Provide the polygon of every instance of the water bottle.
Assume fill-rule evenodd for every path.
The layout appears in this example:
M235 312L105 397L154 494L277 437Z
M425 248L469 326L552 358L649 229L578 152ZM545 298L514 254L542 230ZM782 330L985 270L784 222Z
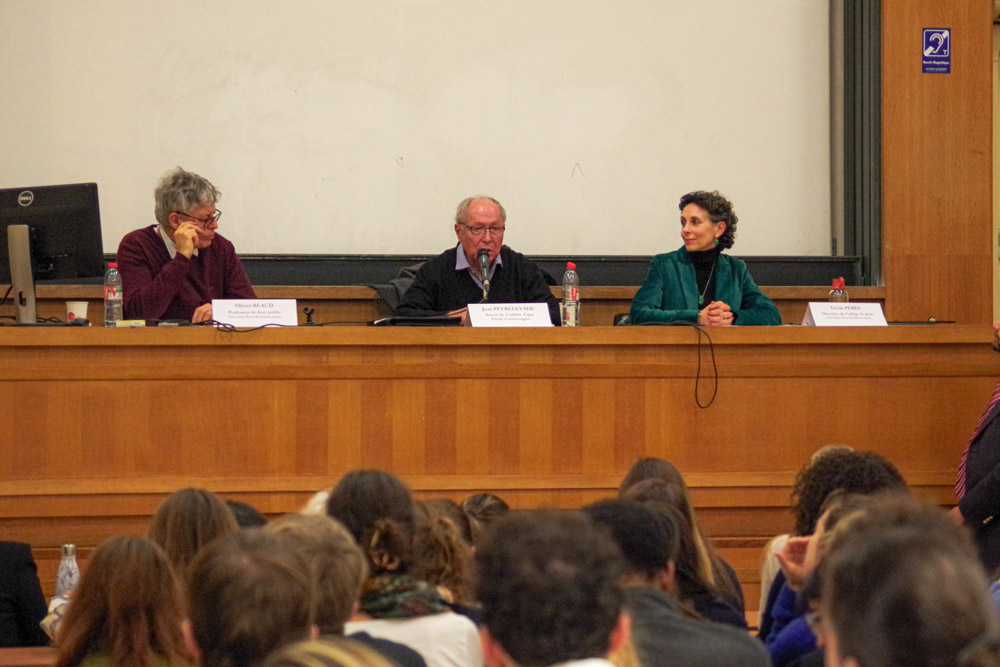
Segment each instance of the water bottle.
M76 558L76 547L72 544L62 545L62 558L57 572L56 589L56 595L65 595L76 587L80 577L80 573Z
M562 296L563 294L562 307L562 326L578 326L579 322L579 280L576 271L576 265L571 262L567 262L567 269L564 275L562 285Z
M845 281L843 277L833 279L832 283L832 287L828 297L829 302L834 302L845 303L849 301L848 293L845 288Z
M104 280L104 295L105 327L115 327L117 322L123 319L122 302L122 284L120 275L117 268L118 263L109 263L108 267Z

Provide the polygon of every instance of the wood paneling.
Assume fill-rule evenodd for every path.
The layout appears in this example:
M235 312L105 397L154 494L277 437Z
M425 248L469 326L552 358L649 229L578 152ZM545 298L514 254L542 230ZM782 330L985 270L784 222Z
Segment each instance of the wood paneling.
M232 334L209 329L0 329L0 420L9 426L0 435L0 536L33 544L46 590L51 593L60 543L77 543L82 554L114 533L144 534L151 514L166 495L183 486L203 487L252 504L271 516L295 510L349 469L376 467L394 471L420 496L462 498L477 491L496 491L516 508L577 506L613 495L626 468L640 455L671 459L685 473L702 525L726 553L737 559L751 601L756 573L749 563L770 536L790 529L788 503L795 472L818 446L836 442L881 452L897 463L920 494L947 505L959 452L995 382L996 356L989 348L989 326L937 326L856 329L779 327L718 330L699 349L695 332L685 328L584 327L574 330L409 329L348 327L277 329ZM697 408L694 395L697 379L703 403L709 398L717 373L718 393L710 408Z
M992 163L991 0L882 0L882 219L886 317L896 320L922 320L931 317L963 323L986 323L992 319ZM952 63L950 74L923 74L921 64L922 32L924 28L951 28Z

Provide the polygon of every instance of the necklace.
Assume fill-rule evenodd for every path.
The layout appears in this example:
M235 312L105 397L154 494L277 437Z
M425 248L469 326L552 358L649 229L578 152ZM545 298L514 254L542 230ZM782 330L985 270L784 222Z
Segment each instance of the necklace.
M711 282L712 277L714 274L714 269L717 263L717 256L716 259L713 263L708 279L703 290L699 295L698 302L699 306L703 305L705 295Z

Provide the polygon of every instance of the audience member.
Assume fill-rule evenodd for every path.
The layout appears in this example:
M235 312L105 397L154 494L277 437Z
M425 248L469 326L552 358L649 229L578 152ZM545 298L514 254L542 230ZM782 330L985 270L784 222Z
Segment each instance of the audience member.
M445 499L416 502L417 536L414 576L435 585L446 603L467 606L474 604L472 592L471 531L467 517L455 502Z
M278 649L262 663L262 667L394 667L395 663L391 662L368 647L352 639L341 637L324 637L318 640L297 642Z
M739 611L729 598L720 595L716 587L708 581L698 548L697 538L687 514L681 509L682 499L677 486L658 479L647 479L632 486L625 491L623 498L644 503L656 512L668 514L678 529L678 552L676 560L676 593L683 611L701 618L733 626L743 630L747 628L745 613Z
M228 500L224 502L233 515L237 523L240 528L248 528L261 527L267 525L268 521L266 517L257 509L248 503L232 500Z
M204 489L186 488L172 493L158 508L151 521L148 537L164 550L178 574L183 576L187 567L201 548L217 537L237 532L239 527L232 513L221 499L213 493Z
M405 644L417 650L430 665L479 666L482 661L482 652L476 627L467 617L448 611L434 587L413 577L415 524L413 502L408 489L396 477L380 471L361 470L346 474L330 493L327 506L328 514L343 523L367 557L370 574L362 589L359 614L345 627L348 633L361 631Z
M832 451L809 463L798 474L792 491L792 510L795 520L794 536L807 536L814 533L824 500L834 491L863 495L869 495L882 491L906 491L906 484L896 467L882 456L873 452L859 452L846 449ZM788 590L783 573L779 573L772 584L760 622L759 638L765 639L772 634L773 608L780 596L794 596L794 591Z
M29 545L21 543L0 541L0 648L28 646L44 646L49 644L48 637L39 624L46 615L46 603L37 574L37 568Z
M841 520L830 541L828 558L821 564L822 598L818 621L828 665L851 667L947 667L1000 665L1000 620L987 590L988 582L968 533L948 520L941 510L906 497L883 498Z
M550 665L609 665L605 657L628 640L628 616L623 613L624 598L621 583L624 570L621 552L607 534L580 512L545 510L510 514L493 527L476 554L477 576L477 596L483 606L485 627L482 633L486 667L544 667Z
M683 513L692 529L698 556L698 566L702 573L703 580L723 597L741 614L745 614L745 600L743 590L735 571L715 550L710 540L704 534L697 521L686 484L680 471L668 461L658 458L640 458L633 464L620 485L619 496L623 497L630 488L646 480L659 480L671 487L674 491L672 503Z
M491 525L509 512L510 508L504 500L494 494L486 493L479 493L467 497L461 504L461 508L469 519L473 546L478 545L482 538L484 531Z
M201 667L247 667L258 664L268 653L285 644L308 638L313 628L313 588L309 568L302 556L291 551L278 538L259 529L247 529L214 540L199 552L190 565L188 584L189 641L193 652L199 655Z
M68 607L67 614L60 630L56 667L108 667L122 665L141 667L161 667L189 664L191 656L186 648L182 632L183 613L180 587L165 553L153 542L138 537L122 536L106 540L95 550Z
M587 506L584 510L597 524L606 528L624 555L626 568L625 583L625 608L631 620L632 640L642 667L669 665L673 667L768 667L770 663L762 646L745 632L724 625L692 619L679 609L675 596L675 562L678 549L679 529L666 514L659 514L640 503L626 500L606 500Z
M355 611L363 582L368 578L368 567L364 555L352 537L340 523L328 516L292 514L281 517L267 526L265 532L273 534L287 546L289 550L303 557L309 566L314 587L315 611L314 624L324 638L343 635L345 624ZM374 637L364 632L351 634L352 639L364 644L391 660L394 664L406 667L423 667L426 663L419 654L405 645Z
M315 493L299 511L299 513L307 515L326 515L326 507L329 496L329 488Z

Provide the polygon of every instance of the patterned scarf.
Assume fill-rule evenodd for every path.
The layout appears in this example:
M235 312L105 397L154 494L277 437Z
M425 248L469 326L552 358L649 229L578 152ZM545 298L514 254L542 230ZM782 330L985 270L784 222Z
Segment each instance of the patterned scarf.
M361 611L376 619L391 618L408 618L424 616L444 612L446 608L435 588L427 583L415 580L408 576L381 575L369 578L362 588L360 599Z

